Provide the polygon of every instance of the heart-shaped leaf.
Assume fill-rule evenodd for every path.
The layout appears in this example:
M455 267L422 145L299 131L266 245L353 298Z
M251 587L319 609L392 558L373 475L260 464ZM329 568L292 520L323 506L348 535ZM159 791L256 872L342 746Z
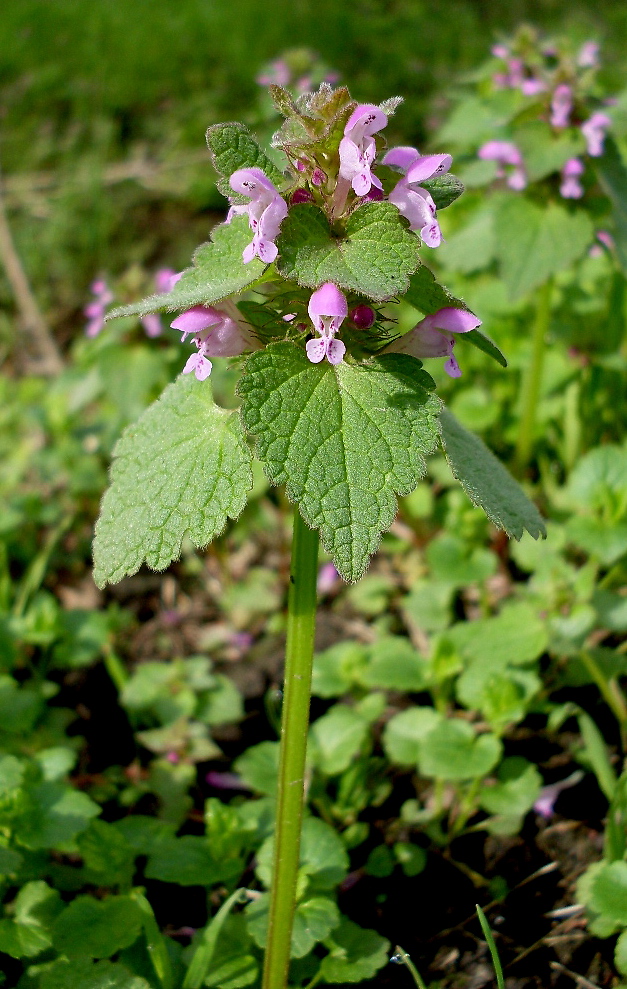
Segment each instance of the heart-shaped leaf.
M329 280L341 288L354 291L378 301L401 295L408 289L410 275L419 267L419 238L408 229L395 206L389 203L380 202L362 205L352 213L347 223L345 237L335 237L323 212L314 205L305 204L293 207L283 223L277 245L279 249L278 269L284 278L297 281L301 285L314 288Z

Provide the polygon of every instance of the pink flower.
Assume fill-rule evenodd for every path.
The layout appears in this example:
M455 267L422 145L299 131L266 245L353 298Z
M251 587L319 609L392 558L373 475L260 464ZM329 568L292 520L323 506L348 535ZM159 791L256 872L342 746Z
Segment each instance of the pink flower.
M534 96L539 94L546 90L546 85L542 80L534 78L525 78L520 85L520 89L524 96Z
M588 154L593 157L600 157L603 153L605 131L612 123L611 119L605 114L601 112L595 112L587 121L582 124L581 131L586 141Z
M155 276L155 285L157 292L164 294L170 292L183 275L183 272L176 272L170 268L161 268L156 271Z
M229 223L236 214L248 214L249 224L253 232L253 240L243 251L243 261L248 264L256 255L266 264L272 263L277 258L278 250L274 242L279 233L281 222L287 216L288 210L287 204L274 185L260 168L254 167L235 171L230 178L230 184L234 191L250 197L251 201L248 205L232 205L225 221Z
M327 282L314 292L309 300L308 311L313 324L320 337L309 340L306 345L306 352L309 360L313 363L319 363L325 358L333 365L341 362L346 350L344 343L334 338L348 312L348 308L346 298L333 282Z
M583 43L577 57L577 65L583 68L596 67L599 63L599 44L596 42L591 40Z
M329 594L337 585L339 578L339 574L332 562L327 562L322 565L318 571L317 584L317 593L322 596Z
M183 272L176 273L173 269L168 268L158 269L155 275L155 286L158 293L165 294L171 291L175 284L179 281L183 274ZM141 318L141 322L148 337L152 339L161 335L162 329L161 320L159 314L147 314Z
M408 333L393 342L384 349L383 353L405 353L418 358L449 356L444 366L447 374L452 377L460 377L462 373L453 353L455 338L447 334L468 332L480 326L482 321L469 311L454 307L444 307L434 314L428 315L422 320Z
M550 121L552 125L557 128L563 128L568 126L570 121L570 115L573 108L572 88L566 84L560 84L556 88L553 94L551 102L551 114Z
M518 148L511 142L494 140L486 143L478 150L478 157L484 160L495 160L498 164L497 173L498 178L506 177L507 185L514 190L519 191L525 188L527 184L526 174L524 168L522 156Z
M252 334L248 325L240 316L234 304L227 300L221 304L221 310L202 305L195 306L180 315L171 323L172 327L181 331L183 341L192 333L198 352L189 358L182 373L194 372L198 380L203 380L211 374L212 365L207 357L231 357L238 356L248 350L258 349L259 344Z
M533 805L533 809L545 819L549 819L555 815L555 803L561 792L578 784L584 778L584 774L581 770L577 770L564 780L542 787L538 796Z
M289 85L291 78L291 72L286 62L282 59L278 59L269 63L268 68L268 72L258 76L256 80L257 84L265 87L275 84L283 87Z
M421 156L414 147L397 147L389 151L382 160L382 164L398 169L405 173L388 196L389 201L396 205L402 216L409 220L411 230L419 232L421 238L426 245L433 248L438 247L442 239L434 200L428 191L421 187L420 183L449 171L453 158L447 154Z
M183 374L188 374L194 372L198 381L203 381L211 374L212 368L212 362L206 359L202 353L199 351L189 357L183 369Z
M340 166L340 175L345 181L350 182L356 195L363 196L369 192L372 185L382 189L381 181L370 172L376 153L376 144L372 135L385 127L388 121L387 115L373 105L366 104L358 106L351 115L344 129L344 136L339 146Z
M89 337L95 337L100 333L104 325L104 317L106 308L113 300L113 295L103 279L97 279L91 283L90 290L97 299L86 305L83 311L88 320L85 330L85 334Z
M566 162L561 171L562 181L560 187L560 193L563 198L579 199L583 196L584 190L579 180L584 171L584 164L577 158L571 158Z

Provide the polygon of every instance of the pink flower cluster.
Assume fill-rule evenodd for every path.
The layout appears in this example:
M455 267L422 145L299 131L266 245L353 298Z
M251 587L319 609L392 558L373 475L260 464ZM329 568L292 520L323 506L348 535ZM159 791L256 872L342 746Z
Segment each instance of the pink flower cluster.
M581 107L576 107L576 95L586 77L578 70L596 69L599 63L599 44L589 39L582 45L575 58L556 67L542 60L558 58L558 50L552 45L537 49L534 58L528 61L514 53L508 44L499 43L492 48L492 54L504 62L504 70L493 75L493 82L499 88L514 88L531 97L544 93L549 94L548 118L552 127L559 131L576 125L585 139L587 154L592 157L602 156L606 129L611 125L611 117L597 110L581 123ZM527 180L521 151L512 142L493 140L483 145L478 152L479 158L496 160L498 164L497 177L504 178L511 188L521 190L526 186ZM570 158L561 169L560 192L563 198L580 199L585 192L580 180L585 168L580 158ZM564 81L564 75L569 76L569 82Z
M85 329L86 336L95 337L100 333L104 326L106 308L115 298L104 279L97 279L91 284L90 289L96 300L87 304L83 311L88 320ZM164 268L158 270L155 274L155 288L158 293L164 294L170 291L173 285L181 276L176 274L172 269ZM154 338L160 335L162 331L161 321L158 314L147 314L140 319L147 337Z
M495 140L486 143L478 150L478 157L484 160L493 160L497 162L497 178L506 178L507 185L518 192L527 186L527 179L522 157L518 148L512 142Z
M348 119L339 148L339 172L332 205L334 215L342 212L350 192L363 201L384 198L382 182L373 171L377 150L375 136L388 122L387 114L373 104L358 105ZM447 154L422 156L413 146L391 149L381 163L401 172L401 176L388 198L428 247L437 247L442 239L434 200L422 183L449 170L453 159ZM198 380L205 380L211 372L213 356L237 356L260 345L232 302L221 302L219 308L201 305L195 306L175 319L171 325L183 332L183 338L193 335L196 351L188 360L183 373L194 373ZM260 168L252 167L237 170L230 177L230 185L234 192L249 199L248 203L235 202L231 206L225 222L230 223L234 216L246 214L253 236L241 255L247 265L255 256L268 265L278 257L278 248L275 242L289 207L274 184ZM345 294L332 282L326 282L313 292L308 303L308 311L315 334L306 342L306 353L310 362L317 364L325 360L334 365L342 363L347 346L336 336L349 313ZM479 325L479 320L464 311L452 309L461 317L443 315L440 323L433 323L434 317L426 317L421 333L416 332L413 352L428 356L448 355L447 370L454 375L461 373L453 356L453 339L438 332L436 325L454 332L464 332ZM377 316L370 306L359 304L350 312L350 320L355 329L370 329ZM308 189L297 189L290 197L291 205L309 202L314 198ZM320 186L327 182L327 175L317 166L311 173L311 185ZM306 163L296 162L297 169L306 171ZM296 317L289 312L282 318L288 322Z

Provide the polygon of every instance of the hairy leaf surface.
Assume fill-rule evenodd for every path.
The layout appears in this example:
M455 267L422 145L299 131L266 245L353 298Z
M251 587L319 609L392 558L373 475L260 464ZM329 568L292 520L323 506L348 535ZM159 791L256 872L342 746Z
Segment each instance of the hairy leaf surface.
M454 475L460 482L473 504L480 506L494 523L516 539L520 539L526 529L535 539L546 535L545 524L537 509L506 469L479 437L467 431L451 413L445 410L441 414L442 440L446 456Z
M277 243L279 250L278 268L284 278L297 281L300 285L315 288L327 281L332 281L341 288L354 291L379 301L404 293L407 289L409 276L418 268L420 239L410 232L395 206L381 201L361 206L352 213L347 223L345 238L334 237L324 213L315 206L307 204L293 207L283 223Z
M179 377L122 437L115 447L111 485L104 496L94 544L94 579L99 586L117 581L137 571L144 560L154 569L162 570L179 555L183 536L187 533L196 547L206 546L224 527L228 517L236 518L245 505L247 492L252 485L249 450L243 438L237 413L223 411L214 404L208 382L200 382L190 375Z
M151 313L184 310L198 304L211 304L248 287L260 277L267 265L255 257L246 265L242 257L243 250L253 238L246 215L235 216L229 224L224 223L213 228L211 241L199 246L193 257L193 266L186 270L171 292L152 295L136 303L115 308L107 315L107 319L132 315L142 316Z
M439 400L424 388L425 375L419 361L406 355L388 354L364 364L311 364L302 350L292 344L282 342L250 356L238 389L243 398L242 412L246 428L256 437L259 455L273 484L285 484L288 497L297 504L306 523L320 530L322 541L340 573L349 581L359 580L378 545L381 533L391 525L396 511L396 495L411 492L425 471L424 456L432 451L438 438Z

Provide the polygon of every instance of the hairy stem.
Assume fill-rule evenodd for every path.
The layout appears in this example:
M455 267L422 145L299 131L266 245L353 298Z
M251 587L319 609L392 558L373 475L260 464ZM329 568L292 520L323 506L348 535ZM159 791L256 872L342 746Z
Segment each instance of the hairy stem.
M533 325L531 359L522 383L522 404L521 417L515 455L515 466L519 475L523 473L529 461L532 452L536 412L541 388L546 338L550 323L552 290L553 286L551 278L539 290L535 321Z
M295 509L288 610L286 655L277 801L277 816L274 840L274 860L267 947L264 965L263 989L284 989L287 983L300 847L306 749L308 727L316 609L316 591L318 548L318 533L305 525L299 512Z

